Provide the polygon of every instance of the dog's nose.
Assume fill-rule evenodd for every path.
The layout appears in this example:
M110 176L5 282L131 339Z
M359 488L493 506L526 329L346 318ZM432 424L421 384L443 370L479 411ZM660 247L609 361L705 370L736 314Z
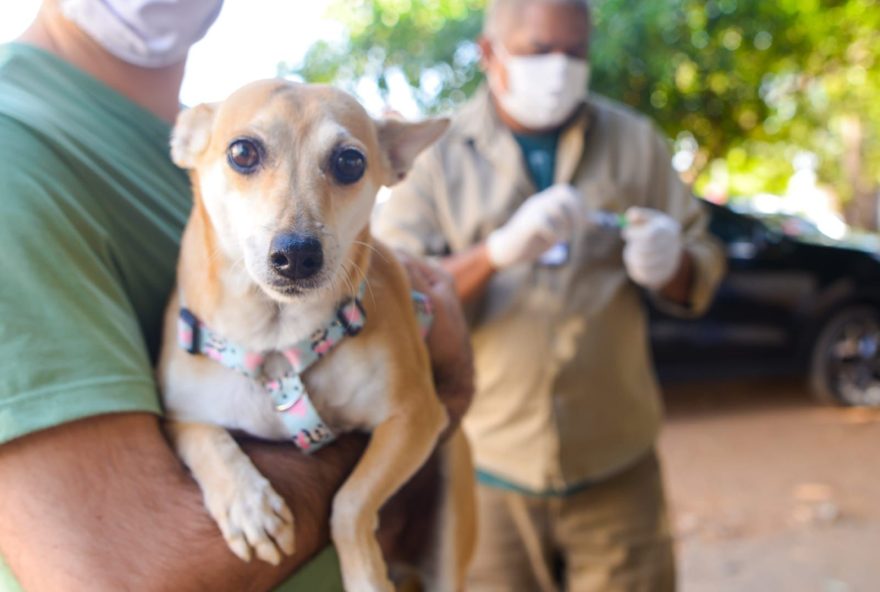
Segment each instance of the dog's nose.
M314 276L321 268L323 264L323 252L321 243L314 237L294 233L278 235L271 241L269 258L272 269L279 274L291 280L302 280Z

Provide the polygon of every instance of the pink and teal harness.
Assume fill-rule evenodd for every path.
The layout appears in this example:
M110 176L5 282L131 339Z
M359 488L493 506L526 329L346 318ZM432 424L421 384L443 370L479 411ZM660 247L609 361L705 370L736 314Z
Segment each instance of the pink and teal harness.
M280 378L269 378L265 372L266 361L274 352L252 352L230 342L210 329L185 307L181 308L178 323L178 341L181 348L194 355L203 355L260 383L266 390L296 446L305 453L314 452L334 440L337 436L320 417L306 389L301 377L306 370L328 353L345 338L359 335L366 322L366 314L362 303L367 283L362 282L355 297L343 301L337 309L335 316L309 338L279 352L289 362L290 370ZM433 319L431 304L426 295L413 291L412 296L423 337L427 334Z

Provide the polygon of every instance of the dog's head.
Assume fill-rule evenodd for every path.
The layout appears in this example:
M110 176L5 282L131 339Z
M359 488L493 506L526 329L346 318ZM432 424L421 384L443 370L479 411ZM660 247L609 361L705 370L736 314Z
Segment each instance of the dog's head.
M231 263L242 263L251 279L274 300L287 301L340 284L351 263L355 245L368 223L378 189L403 179L418 153L438 138L449 124L444 118L411 123L394 120L374 121L350 95L336 89L275 80L256 82L239 90L223 103L197 106L180 114L172 136L172 157L178 166L191 170L218 246Z

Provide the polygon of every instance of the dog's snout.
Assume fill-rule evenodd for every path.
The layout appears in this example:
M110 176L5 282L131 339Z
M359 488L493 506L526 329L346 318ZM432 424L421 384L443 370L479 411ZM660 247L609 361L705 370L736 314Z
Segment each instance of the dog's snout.
M313 276L319 272L323 264L323 250L320 241L313 237L294 233L278 235L273 240L270 247L269 261L272 268L275 272L286 278L293 280L302 280Z

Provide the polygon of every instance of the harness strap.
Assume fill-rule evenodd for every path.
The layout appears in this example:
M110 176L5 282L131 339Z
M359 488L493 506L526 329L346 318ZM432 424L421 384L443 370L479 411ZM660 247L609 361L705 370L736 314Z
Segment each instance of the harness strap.
M222 365L257 381L265 388L296 446L306 453L314 452L334 440L336 436L319 415L300 377L308 368L328 353L345 338L359 335L366 322L366 313L362 303L367 283L362 282L356 296L341 303L334 317L324 326L307 339L279 352L290 363L291 371L278 378L268 378L265 374L265 362L273 352L252 352L231 343L210 329L185 307L181 308L178 320L178 341L181 348L193 355L203 355ZM430 301L426 295L413 291L412 299L424 339L434 319Z

